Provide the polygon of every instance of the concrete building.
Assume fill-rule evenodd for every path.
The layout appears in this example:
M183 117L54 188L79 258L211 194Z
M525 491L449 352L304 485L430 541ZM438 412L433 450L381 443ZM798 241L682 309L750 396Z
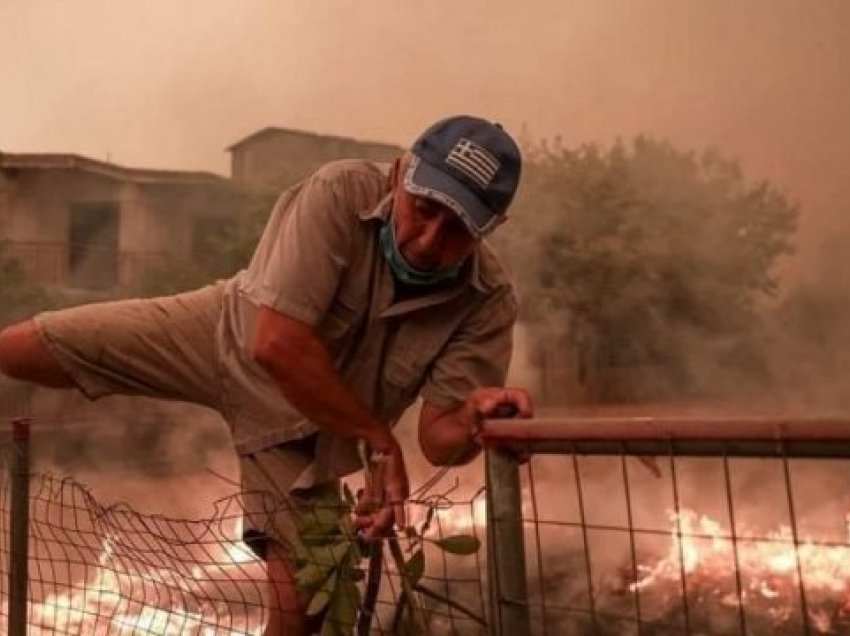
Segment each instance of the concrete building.
M237 195L229 180L211 173L128 168L72 154L4 154L0 155L0 240L5 255L17 258L32 278L46 285L105 291L118 286L132 285L152 266L169 257L188 259L191 255L195 231L200 219L228 213Z
M205 172L129 168L73 154L35 153L0 153L0 255L17 259L32 279L42 284L69 289L109 291L134 286L146 273L167 259L190 260L197 237L220 218L238 212L246 189L281 190L330 160L352 157L388 162L404 151L401 147L269 126L252 134L227 148L232 157L232 179Z
M267 127L256 132L231 145L227 150L231 153L231 176L236 184L257 188L282 188L293 183L313 171L326 162L339 159L356 158L378 161L391 161L405 150L401 147L390 144L357 140L343 137L323 135L278 127Z

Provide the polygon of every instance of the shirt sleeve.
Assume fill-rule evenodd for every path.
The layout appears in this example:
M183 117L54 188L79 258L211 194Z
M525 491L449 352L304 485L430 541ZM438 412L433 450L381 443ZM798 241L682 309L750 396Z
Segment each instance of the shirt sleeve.
M345 201L340 175L326 174L320 171L300 184L286 191L276 203L245 276L242 291L255 305L266 306L314 327L326 312L334 296L343 270L350 261L357 218Z
M428 403L441 408L453 408L460 405L474 389L481 387L497 387L504 386L511 358L513 329L517 316L517 303L512 288L506 288L483 303L460 327L431 366L421 393L422 398Z

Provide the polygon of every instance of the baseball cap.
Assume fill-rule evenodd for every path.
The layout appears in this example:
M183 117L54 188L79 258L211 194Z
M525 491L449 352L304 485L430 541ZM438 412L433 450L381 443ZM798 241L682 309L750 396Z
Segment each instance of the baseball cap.
M410 193L439 201L456 212L474 236L484 236L503 221L518 186L521 170L521 156L518 146L500 125L475 117L463 115L446 118L432 125L411 146L412 159L404 180L405 189Z

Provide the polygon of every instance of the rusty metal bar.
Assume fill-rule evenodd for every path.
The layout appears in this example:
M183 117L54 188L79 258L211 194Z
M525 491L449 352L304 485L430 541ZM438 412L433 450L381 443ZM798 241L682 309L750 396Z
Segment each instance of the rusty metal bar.
M688 592L687 573L685 565L685 552L683 543L684 535L682 529L681 516L682 510L680 504L680 499L674 450L672 442L669 447L669 466L671 474L671 482L674 505L676 533L678 546L679 560L679 570L682 594L682 602L685 632L691 634L690 619L690 610L688 600Z
M488 561L490 609L489 632L495 636L521 636L530 633L530 626L522 515L522 498L517 460L513 454L505 450L496 448L486 450L485 459L487 506Z
M637 552L635 538L635 530L631 498L631 491L629 483L629 476L625 453L620 455L620 463L623 480L625 500L627 516L627 523L632 571L632 578L636 583L638 579ZM640 589L635 587L635 597L636 625L638 636L642 635L643 629L643 621L640 594Z
M577 417L527 420L491 420L484 423L480 436L482 443L514 451L554 454L618 454L666 456L673 442L676 454L686 456L723 456L780 457L784 454L796 457L850 457L850 419L819 418L719 417L712 418L674 417Z
M533 519L538 521L539 515L537 501L537 494L534 476L534 462L530 461L527 464L528 483L531 501ZM540 523L534 523L534 532L536 547L536 565L538 581L543 581L543 545L540 533ZM546 593L545 586L541 584L539 593L540 597L541 625L542 636L548 636L547 621Z
M744 591L740 567L737 530L733 499L731 476L728 455L723 455L723 463L724 481L727 507L729 518L734 563L737 599L738 603L738 616L741 634L747 634L746 617L744 601Z
M21 419L13 421L12 442L11 481L9 593L8 602L9 636L25 636L27 631L28 544L29 514L29 443L30 431L29 420Z
M572 463L580 517L580 524L584 549L586 577L589 598L591 622L593 632L598 633L595 596L593 583L592 566L588 533L588 525L586 516L580 471L576 454L572 454Z
M789 467L787 456L783 456L782 460L784 484L786 492L789 516L794 548L795 565L799 584L800 606L805 635L809 636L811 633L810 621L806 591L806 585L799 552L800 542Z

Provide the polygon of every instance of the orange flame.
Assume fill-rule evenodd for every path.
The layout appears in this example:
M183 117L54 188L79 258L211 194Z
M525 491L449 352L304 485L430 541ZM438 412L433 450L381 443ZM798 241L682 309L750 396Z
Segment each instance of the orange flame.
M76 586L73 591L62 594L51 594L42 601L31 603L30 632L33 636L62 633L98 636L110 634L178 636L184 634L242 636L260 636L266 621L265 585L257 583L266 579L262 564L241 541L227 546L218 563L193 566L191 576L183 577L177 572L164 569L129 573L113 562L113 537L103 539L97 570L91 581ZM227 613L226 605L229 597L253 608L243 617L228 616L229 627L216 627L216 620ZM233 587L228 592L222 581Z
M740 532L734 545L730 536L717 521L690 510L683 510L678 513L668 512L672 527L672 539L668 553L653 566L640 566L638 579L628 587L632 592L666 584L681 585L681 575L685 574L687 580L698 577L702 580L719 582L734 578L736 562L741 582L740 599L738 593L726 594L722 599L724 604L732 605L761 599L777 603L769 610L777 622L788 620L793 612L791 608L800 597L800 572L803 580L805 594L812 599L830 598L840 604L844 614L850 613L850 545L828 545L806 539L795 545L791 528L785 524L766 536L757 536L750 532ZM833 616L813 603L808 612L811 626L820 633L829 632L833 626ZM850 544L850 516L848 516L848 540Z

